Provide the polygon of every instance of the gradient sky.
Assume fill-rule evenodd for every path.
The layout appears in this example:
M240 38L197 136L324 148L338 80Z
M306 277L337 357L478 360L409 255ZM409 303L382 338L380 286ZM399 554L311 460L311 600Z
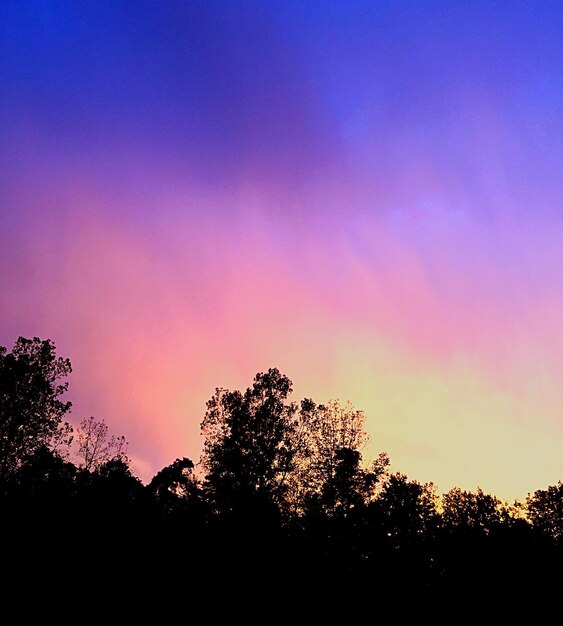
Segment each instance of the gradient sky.
M256 372L276 365L294 381L296 399L309 395L320 403L336 396L366 411L371 454L387 450L394 468L440 487L484 488L509 499L563 479L563 106L563 6L561 2L423 1L221 2L7 1L0 4L0 344L11 347L18 335L50 337L74 365L70 393L75 423L89 414L104 418L116 434L126 433L136 468L144 480L178 456L200 456L199 424L215 387L246 388Z

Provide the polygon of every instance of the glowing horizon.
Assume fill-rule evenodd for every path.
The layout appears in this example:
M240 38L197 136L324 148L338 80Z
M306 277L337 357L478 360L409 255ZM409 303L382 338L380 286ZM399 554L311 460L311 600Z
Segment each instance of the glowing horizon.
M144 480L179 456L199 457L199 424L215 387L247 388L256 372L276 366L294 382L294 398L345 399L366 412L371 455L388 451L393 468L446 490L455 485L473 490L478 486L510 500L558 481L563 476L563 210L561 199L561 9L555 4L514 3L510 11L495 3L424 3L424 7L397 3L317 3L214 8L173 2L158 10L143 1L127 12L120 6L76 9L64 1L55 8L39 3L26 11L0 8L1 60L0 194L2 221L0 240L0 345L11 347L18 335L52 338L73 364L70 391L74 424L89 415L104 418L113 432L127 436L138 473Z

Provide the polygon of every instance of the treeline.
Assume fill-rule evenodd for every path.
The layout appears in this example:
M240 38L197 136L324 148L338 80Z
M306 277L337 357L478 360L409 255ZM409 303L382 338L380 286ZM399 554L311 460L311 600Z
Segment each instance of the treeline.
M321 406L310 399L291 402L292 382L275 368L259 374L245 391L214 390L201 425L204 447L198 465L184 457L161 469L146 486L133 474L124 437L111 436L104 421L88 418L75 430L66 421L72 405L63 399L72 367L68 359L57 357L53 341L19 338L11 352L0 347L0 497L4 566L21 576L42 575L54 567L67 567L91 579L98 570L109 580L142 570L151 583L170 590L182 580L214 581L214 585L251 580L298 586L312 580L340 593L366 583L376 595L477 592L489 596L525 594L529 597L554 597L560 591L563 548L563 486L561 482L512 505L482 491L471 492L455 488L439 498L433 484L422 484L390 469L386 453L367 463L361 455L367 440L362 412L335 400Z

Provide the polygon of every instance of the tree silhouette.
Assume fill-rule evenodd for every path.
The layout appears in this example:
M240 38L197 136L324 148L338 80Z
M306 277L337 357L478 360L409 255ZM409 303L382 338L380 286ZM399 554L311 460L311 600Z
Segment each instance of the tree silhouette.
M337 509L343 512L362 503L368 498L380 475L379 470L374 466L370 472L362 467L362 449L369 440L364 428L365 418L363 411L356 411L349 401L344 406L337 400L331 400L325 405L317 405L311 400L304 400L301 405L298 443L294 445L295 453L292 497L297 503L297 511L318 507L328 515L334 515Z
M45 446L41 446L34 451L30 457L11 475L9 486L11 496L15 495L19 498L25 498L31 503L32 499L36 505L39 501L44 507L52 509L62 504L63 500L70 498L74 495L77 469L72 463L67 461L58 454Z
M145 490L141 482L132 472L127 462L120 458L111 458L91 471L81 470L77 475L77 489L83 525L94 526L101 539L103 539L103 534L107 534L110 527L123 528L126 523L130 523L138 510L138 505L142 504Z
M128 444L124 436L110 436L108 427L105 423L103 419L97 420L93 417L89 417L82 421L78 430L78 443L79 445L77 455L81 459L80 466L87 471L94 471L98 469L109 461L114 460L122 460L126 465L130 461L126 455Z
M437 499L433 483L423 484L415 480L409 480L405 474L396 473L389 476L379 495L372 505L372 511L377 512L378 524L394 546L406 546L415 542L432 531L438 521L437 504Z
M54 440L57 444L68 442L71 430L62 420L70 411L72 403L60 401L60 397L67 391L68 382L60 382L71 373L71 365L69 360L56 356L55 344L51 340L27 339L20 337L9 354L4 347L0 347L0 480L4 479L29 459L41 446L49 446Z
M134 474L127 459L125 438L111 435L104 421L87 418L77 430L77 452L71 463L68 452L73 430L64 420L71 404L60 399L67 388L70 361L56 357L53 342L20 338L11 353L0 348L0 499L3 569L18 580L26 580L26 593L32 574L42 584L68 575L69 568L79 567L81 579L95 585L100 562L105 564L104 579L121 590L126 571L143 571L150 592L162 598L183 597L187 578L204 580L223 599L222 590L237 587L257 598L263 590L279 595L291 580L292 588L310 594L312 584L333 595L350 612L365 584L384 598L418 603L433 594L448 597L463 591L491 599L521 597L551 602L560 595L563 540L563 482L548 487L511 506L479 489L474 493L455 487L438 499L433 483L422 484L390 469L385 452L369 465L361 456L367 439L364 415L350 404L331 401L322 406L307 398L298 405L290 401L292 382L275 368L258 374L246 391L215 390L202 423L204 442L201 479L191 459L179 458L156 473L146 487Z
M279 505L285 489L285 479L292 467L292 440L296 427L296 405L286 401L292 390L292 382L276 369L270 369L265 373L257 373L252 387L243 392L218 389L207 405L207 411L201 426L205 440L202 461L206 474L205 479L207 488L218 512L232 512L242 506Z
M199 483L194 474L194 463L189 459L185 457L181 459L177 459L170 465L159 471L152 479L148 486L148 490L156 500L159 506L165 513L170 514L176 512L190 504L199 503L202 498L202 492Z
M533 525L542 532L556 541L563 543L563 484L560 480L556 485L550 486L544 490L538 490L534 492L533 497L529 495L526 502L528 515Z
M442 518L445 525L453 528L478 530L487 533L501 522L503 515L502 502L494 496L486 493L480 488L474 493L455 487L442 496Z

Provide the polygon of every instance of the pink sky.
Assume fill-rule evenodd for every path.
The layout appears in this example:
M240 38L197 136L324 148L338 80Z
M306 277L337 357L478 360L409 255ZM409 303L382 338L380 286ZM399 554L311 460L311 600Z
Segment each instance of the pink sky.
M457 484L470 489L479 485L506 497L516 497L554 480L562 473L561 378L563 372L562 281L555 272L563 247L563 235L552 222L535 223L535 236L543 245L531 245L527 224L502 221L484 223L464 213L443 215L439 208L422 208L415 212L393 212L371 221L360 216L328 239L322 219L303 217L299 230L263 211L264 197L246 188L240 194L237 219L228 224L212 214L176 218L156 235L136 230L117 220L105 219L95 195L72 189L66 200L74 218L58 233L56 208L38 215L23 244L10 252L18 261L6 284L11 296L3 310L15 333L55 337L61 354L70 355L74 366L71 389L75 422L89 414L105 418L115 432L127 434L138 472L145 479L181 454L197 459L201 443L198 427L215 386L245 388L256 372L277 365L295 382L296 400L307 395L322 403L335 396L365 410L372 440L367 454L389 451L394 467L445 489ZM227 199L214 198L215 207Z
M144 480L179 456L200 456L199 424L215 387L246 388L258 371L277 366L295 382L295 398L350 400L366 412L371 441L368 453L389 452L394 468L441 487L485 488L509 499L556 482L563 474L563 211L560 180L563 167L562 17L560 3L428 2L340 2L227 3L219 10L214 3L85 3L61 2L15 6L0 2L0 344L10 347L19 335L51 338L74 365L70 391L74 424L90 415L105 419L115 434L126 434L138 473Z

